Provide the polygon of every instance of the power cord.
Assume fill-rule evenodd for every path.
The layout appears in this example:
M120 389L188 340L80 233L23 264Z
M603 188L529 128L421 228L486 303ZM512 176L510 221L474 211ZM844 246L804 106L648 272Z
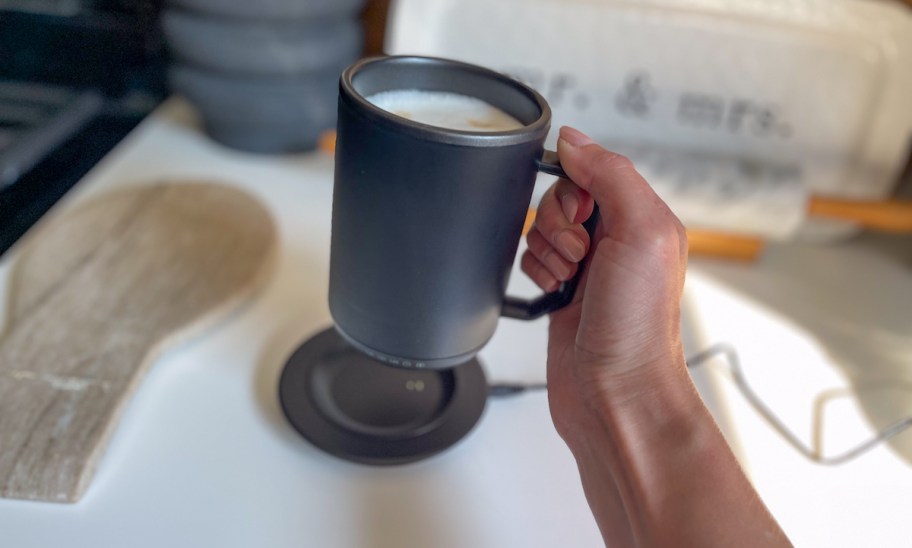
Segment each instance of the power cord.
M514 396L531 391L536 391L547 390L547 383L531 383L527 384L521 383L496 383L489 385L489 397L500 398Z
M723 357L730 373L730 379L753 409L791 446L810 461L825 465L839 465L854 459L911 427L912 427L912 416L905 417L892 423L869 439L842 453L832 456L824 456L823 451L823 415L821 406L817 406L814 424L813 445L808 446L784 424L760 398L749 385L743 372L737 352L730 344L721 343L712 346L686 360L687 366L692 369L703 365L718 357ZM494 383L489 386L489 397L498 398L514 396L532 391L547 390L546 383Z

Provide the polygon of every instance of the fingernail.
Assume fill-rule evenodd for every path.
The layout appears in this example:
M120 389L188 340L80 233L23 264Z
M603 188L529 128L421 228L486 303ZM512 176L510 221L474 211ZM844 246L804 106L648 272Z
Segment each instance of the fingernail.
M595 143L592 139L583 133L569 126L562 126L559 133L561 139L571 146L574 147L582 147Z
M570 230L566 230L557 236L557 243L564 251L568 259L575 262L579 262L584 257L585 251L583 242Z
M579 206L579 201L575 195L571 193L566 193L561 199L561 204L563 212L568 222L573 223L575 219Z

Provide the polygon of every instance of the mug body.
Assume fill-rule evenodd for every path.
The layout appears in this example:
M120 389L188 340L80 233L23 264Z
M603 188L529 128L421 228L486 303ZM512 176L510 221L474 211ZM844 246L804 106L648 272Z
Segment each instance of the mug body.
M345 71L340 82L332 221L329 303L336 329L354 346L379 361L403 367L449 367L470 360L489 340L496 328L535 180L551 115L546 102L533 90L496 72L455 61L418 57L385 57L360 61ZM524 125L519 130L479 133L446 129L415 122L382 110L364 99L374 93L402 89L452 92L478 98L510 114Z

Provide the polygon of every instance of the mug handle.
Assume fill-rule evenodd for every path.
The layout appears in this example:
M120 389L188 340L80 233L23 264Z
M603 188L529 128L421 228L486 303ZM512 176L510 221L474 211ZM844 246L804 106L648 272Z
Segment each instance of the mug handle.
M579 265L576 273L570 280L563 282L557 291L529 300L509 296L505 296L501 312L502 317L525 320L533 320L567 306L572 301L583 272L586 259L584 258ZM563 178L568 178L561 166L556 152L546 150L536 163L539 171L551 175ZM594 241L594 233L599 217L599 211L596 203L591 216L582 224L590 237L590 241Z

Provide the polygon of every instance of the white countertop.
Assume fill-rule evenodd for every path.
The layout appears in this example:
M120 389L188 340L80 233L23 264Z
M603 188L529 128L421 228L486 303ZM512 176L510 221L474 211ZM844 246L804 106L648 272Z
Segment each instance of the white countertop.
M688 274L684 320L705 342L726 341L736 346L748 381L764 401L807 446L811 444L815 399L834 389L855 385L867 387L855 397L836 391L827 406L823 425L824 455L836 455L874 436L873 424L880 428L912 413L912 238L867 235L838 245L820 246L798 244L771 246L758 264L748 266L708 261L694 261ZM798 453L758 417L728 380L720 380L721 399L736 434L742 461L759 493L797 546L862 547L912 546L908 517L912 502L912 430L907 430L891 441L852 461L835 467L813 464Z
M214 144L200 134L192 112L183 101L171 100L143 124L85 178L57 210L111 187L179 179L219 180L251 191L272 210L280 233L280 261L274 277L259 297L226 321L156 363L133 398L83 500L73 505L0 500L0 543L4 546L156 546L505 547L600 546L601 540L584 499L573 459L552 428L543 392L490 402L478 427L461 443L442 455L417 464L387 469L352 465L324 455L299 437L284 420L276 400L277 380L286 357L307 337L331 324L326 302L333 160L318 154L272 157L241 154ZM812 398L818 391L845 383L838 371L875 371L912 380L912 257L899 262L891 250L863 242L828 248L777 246L756 266L741 266L694 260L687 287L684 325L690 354L720 339L736 344L751 383L801 436L808 431ZM716 372L699 371L694 378L767 504L799 546L908 545L904 519L912 500L912 468L888 448L880 448L845 467L827 468L804 461L759 420ZM491 381L541 381L544 377L546 321L524 323L505 320L481 357ZM836 446L871 433L849 404L837 404L830 426ZM13 250L0 265L0 306L3 310ZM510 291L532 295L532 283L514 274Z

